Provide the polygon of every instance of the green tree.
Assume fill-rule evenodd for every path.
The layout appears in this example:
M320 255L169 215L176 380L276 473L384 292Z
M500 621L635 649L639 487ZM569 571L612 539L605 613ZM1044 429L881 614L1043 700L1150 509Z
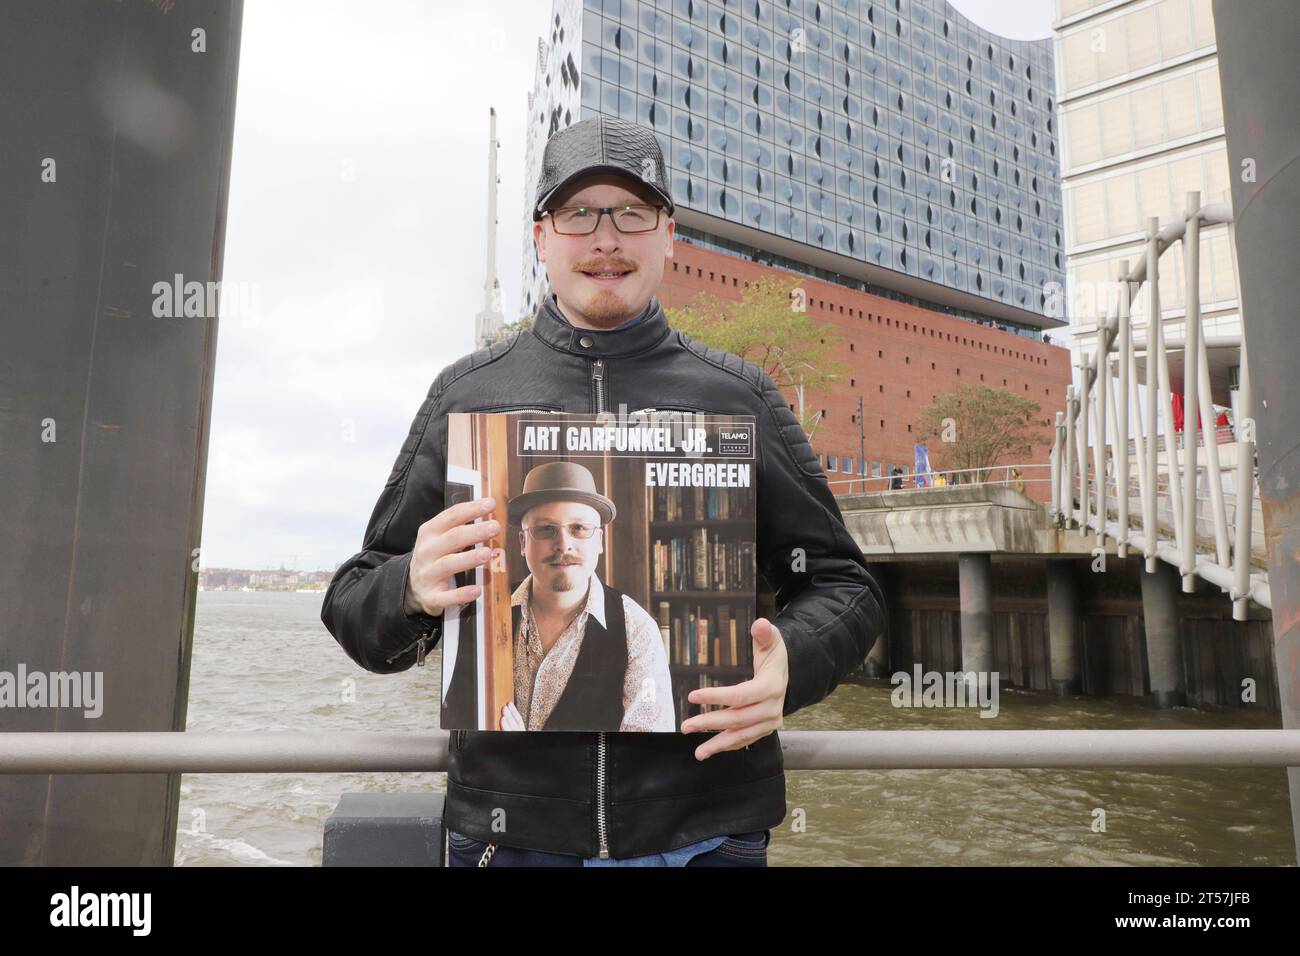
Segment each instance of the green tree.
M935 402L922 408L918 421L918 431L927 442L934 470L981 469L967 473L971 481L983 481L985 472L1009 456L1016 463L1024 462L1036 446L1049 443L1038 430L1039 402L1018 396L1009 390L980 385L966 384L937 397Z
M533 315L525 315L516 321L511 323L504 324L497 334L492 337L488 343L490 345L502 340L517 332L525 331L531 328L533 323Z
M665 310L670 324L698 342L736 355L757 365L782 389L803 389L805 396L829 390L835 381L848 375L849 368L834 358L843 341L833 323L819 323L800 307L807 299L797 279L771 277L750 282L739 302L702 292L686 308ZM796 408L796 416L809 436L815 430L819 416Z

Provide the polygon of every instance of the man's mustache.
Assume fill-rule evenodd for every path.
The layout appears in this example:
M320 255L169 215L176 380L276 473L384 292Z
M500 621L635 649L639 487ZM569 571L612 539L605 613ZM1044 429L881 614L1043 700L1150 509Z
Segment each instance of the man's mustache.
M617 259L604 262L575 264L575 271L584 272L631 272L636 271L637 267L635 263L624 259Z

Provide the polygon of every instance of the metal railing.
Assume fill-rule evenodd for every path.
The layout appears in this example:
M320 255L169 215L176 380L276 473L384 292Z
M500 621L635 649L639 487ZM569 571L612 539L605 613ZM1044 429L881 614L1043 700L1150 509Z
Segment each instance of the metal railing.
M1121 558L1132 547L1144 555L1148 572L1162 559L1180 569L1184 592L1193 592L1197 575L1224 590L1232 598L1234 620L1246 620L1249 600L1272 609L1267 570L1252 571L1251 557L1257 507L1234 507L1234 533L1230 535L1218 441L1206 441L1197 433L1213 428L1207 346L1199 297L1200 226L1227 224L1229 248L1235 262L1235 236L1229 204L1200 205L1200 192L1188 192L1185 219L1160 228L1157 218L1148 219L1146 255L1130 270L1128 259L1119 263L1113 304L1097 320L1097 348L1080 367L1080 385L1067 387L1066 410L1056 413L1056 433L1051 453L1052 483L1051 517L1061 526L1095 533L1098 546L1111 537ZM1240 388L1236 434L1236 492L1245 499L1257 500L1250 378L1244 336L1214 336L1214 345L1240 348ZM1184 328L1181 341L1165 340L1159 296L1160 257L1177 242L1181 242L1186 280ZM1175 431L1168 350L1183 348L1184 431ZM1198 550L1199 478L1204 471L1208 493L1211 539ZM1130 305L1146 291L1146 338L1135 339ZM1130 519L1131 495L1111 490L1131 487L1135 462L1139 509L1136 523ZM1139 389L1136 354L1145 354L1145 395ZM1169 496L1169 509L1160 509L1157 487L1163 482ZM1136 434L1129 436L1130 412L1136 424ZM1161 510L1170 517L1172 525L1161 523Z
M1198 468L1198 481L1196 533L1208 549L1214 534L1214 498L1205 486L1205 468ZM1249 502L1253 512L1248 525L1250 532L1250 560L1257 566L1266 566L1266 544L1262 518L1262 504L1257 494ZM1156 515L1158 523L1171 537L1176 514L1171 492L1162 477L1156 484ZM1236 510L1240 500L1234 492L1223 491L1223 498L1230 546L1235 549L1237 529ZM1136 480L1131 479L1129 484L1130 526L1134 526L1141 513L1141 490ZM1113 476L1107 476L1107 502L1119 502L1117 483ZM1108 505L1108 516L1116 514L1115 505Z
M1139 768L1185 766L1300 766L1300 730L1229 730L779 731L785 767L792 770L1056 768ZM434 772L448 771L449 730L423 733L201 732L78 732L0 733L0 774Z
M995 485L1012 487L1020 491L1032 484L1048 483L1055 479L1046 474L1039 477L1028 477L1026 471L1049 471L1052 466L1046 463L1025 463L962 469L945 469L919 473L915 472L894 476L865 476L827 481L835 494L869 493L891 490L926 490L977 485ZM934 480L941 474L945 476L946 485L935 485ZM915 483L919 475L928 483L918 488ZM892 489L891 484L896 478L900 483L900 489ZM961 476L963 480L954 480L954 476Z

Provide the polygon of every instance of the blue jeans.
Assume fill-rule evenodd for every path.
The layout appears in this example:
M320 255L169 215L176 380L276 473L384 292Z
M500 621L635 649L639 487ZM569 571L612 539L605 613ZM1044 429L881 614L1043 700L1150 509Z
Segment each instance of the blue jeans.
M767 847L770 841L770 829L753 832L729 836L716 848L693 857L685 865L693 867L767 867ZM488 866L555 866L580 867L584 864L581 856L532 850L497 844ZM448 831L448 867L476 867L489 844L454 831Z

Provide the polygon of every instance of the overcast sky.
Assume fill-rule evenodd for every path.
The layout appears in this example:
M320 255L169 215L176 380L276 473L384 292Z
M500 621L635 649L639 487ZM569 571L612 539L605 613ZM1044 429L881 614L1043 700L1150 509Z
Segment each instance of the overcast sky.
M550 0L480 0L476 4L394 0L381 4L319 0L245 0L224 278L256 289L255 312L223 319L220 329L207 477L201 565L211 567L332 569L360 548L367 521L415 414L439 370L471 350L484 273L489 107L497 108L500 169L498 265L507 320L519 310L523 212L524 115L534 74L537 42L550 16ZM953 5L983 26L1008 36L1030 39L1050 35L1050 0L959 0Z

